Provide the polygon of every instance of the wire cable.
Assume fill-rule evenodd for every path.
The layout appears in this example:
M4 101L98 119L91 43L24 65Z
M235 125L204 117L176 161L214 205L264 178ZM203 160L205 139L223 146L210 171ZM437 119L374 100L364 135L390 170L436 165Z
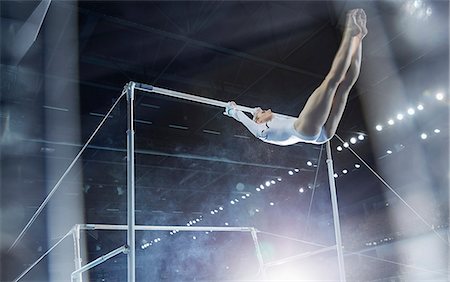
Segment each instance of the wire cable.
M17 244L23 237L26 232L35 221L47 204L53 195L57 190L61 184L63 180L68 174L78 160L89 144L105 122L121 99L121 98L127 93L123 91L119 97L115 102L111 108L107 113L84 145L68 167L41 204L15 240L8 250L9 253Z
M448 246L450 246L450 245L447 240L440 235L432 226L432 225L427 222L419 213L394 190L380 175L366 162L349 146L348 148L366 167L385 185L397 198L416 215L426 226L430 228L435 235ZM336 134L334 135L343 143L345 142L344 141L341 137Z

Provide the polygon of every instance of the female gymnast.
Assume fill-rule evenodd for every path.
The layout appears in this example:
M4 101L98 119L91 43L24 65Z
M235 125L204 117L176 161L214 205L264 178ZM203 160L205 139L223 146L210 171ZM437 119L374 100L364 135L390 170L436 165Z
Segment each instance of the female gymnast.
M300 142L318 144L323 144L332 138L336 132L340 120L344 111L349 93L359 76L361 63L362 39L367 35L366 20L366 15L363 9L354 9L347 13L345 28L340 46L336 54L329 72L324 80L308 99L298 118L284 118L273 114L270 109L266 110L255 108L252 121L248 116L238 109L236 103L232 101L227 104L224 114L233 118L240 122L255 136L261 140L268 143L285 146Z

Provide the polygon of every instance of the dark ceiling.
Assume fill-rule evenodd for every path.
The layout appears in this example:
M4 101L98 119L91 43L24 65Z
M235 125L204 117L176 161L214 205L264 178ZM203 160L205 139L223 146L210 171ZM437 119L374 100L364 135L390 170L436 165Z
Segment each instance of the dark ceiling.
M353 8L365 8L369 33L364 40L361 75L351 94L337 134L345 141L360 135L365 138L350 145L351 149L335 150L342 143L337 137L331 140L344 243L350 250L362 252L369 242L401 233L407 235L431 232L374 174L379 175L431 224L448 223L449 138L448 123L448 1L421 1L419 7L433 12L428 15L411 10L412 1L159 1L108 1L52 2L34 41L18 60L13 43L41 1L1 1L2 32L1 95L2 140L2 244L4 281L14 278L75 223L126 224L126 100L121 101L92 140L51 200L52 206L45 209L18 245L10 252L6 251L89 138L130 80L227 102L233 100L243 106L271 108L274 112L297 116L311 93L325 77L339 45L346 12ZM136 100L136 223L148 225L183 225L198 218L200 226L251 226L261 230L327 245L335 244L324 146L305 144L281 147L264 143L254 138L242 125L223 115L221 108L137 91ZM257 269L250 239L242 235L197 235L194 244L191 235L142 232L137 234L138 246L159 237L166 240L159 246L139 250L139 277L153 277L149 281L217 280L251 276ZM178 254L180 260L200 260L206 254L193 251L203 247L233 258L232 244L239 242L243 258L237 258L232 272L211 270L200 262L185 265L181 262L169 262L164 254L175 255L182 245L191 256ZM88 259L92 260L123 243L124 233L88 232L86 238ZM125 261L124 255L112 264L90 271L91 281L124 281ZM348 266L348 276L363 281L385 278L399 272L395 266L370 276L366 268ZM266 253L268 260L306 251L305 245L280 248L275 239L261 235L276 251ZM387 217L389 204L395 206L415 227L413 231ZM27 281L46 281L51 272L50 262L44 261L42 267L30 273ZM261 191L255 189L271 180L277 183ZM434 98L438 90L445 95L442 102ZM208 254L216 266L224 261ZM404 121L395 119L399 111L405 114ZM417 109L414 116L406 113L408 107ZM388 127L388 118L393 118L397 124ZM321 279L333 279L334 270ZM195 267L195 272L177 269ZM382 132L375 129L377 124L383 124ZM422 132L428 134L426 141L420 138ZM424 207L417 197L430 203ZM244 262L253 265L245 271ZM415 108L420 102L424 111Z

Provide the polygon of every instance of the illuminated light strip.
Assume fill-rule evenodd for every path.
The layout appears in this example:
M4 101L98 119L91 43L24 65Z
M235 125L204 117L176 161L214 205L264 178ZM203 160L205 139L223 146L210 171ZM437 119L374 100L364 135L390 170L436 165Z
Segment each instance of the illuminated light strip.
M43 108L51 110L54 110L67 112L70 111L66 108L62 108L50 106L44 105Z
M204 129L203 132L206 133L218 135L222 134L221 133L217 131L215 131Z
M170 124L169 127L171 128L184 130L188 130L189 128L185 126L175 125Z
M106 115L104 114L92 112L90 112L89 115L101 117L105 117ZM109 115L106 117L110 118L113 118L113 115Z
M136 119L135 118L135 122L138 123L146 124L151 125L153 124L153 122L144 120Z

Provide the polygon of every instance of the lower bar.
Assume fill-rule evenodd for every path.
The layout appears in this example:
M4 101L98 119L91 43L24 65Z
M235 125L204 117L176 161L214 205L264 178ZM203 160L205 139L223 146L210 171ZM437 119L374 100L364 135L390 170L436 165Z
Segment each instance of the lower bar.
M147 231L171 231L175 230L180 231L209 231L214 232L212 231L229 232L252 232L255 228L247 227L219 227L197 226L193 227L193 226L187 227L189 226L156 226L136 225L134 230ZM79 228L86 230L127 230L127 225L118 225L96 224L81 224Z

